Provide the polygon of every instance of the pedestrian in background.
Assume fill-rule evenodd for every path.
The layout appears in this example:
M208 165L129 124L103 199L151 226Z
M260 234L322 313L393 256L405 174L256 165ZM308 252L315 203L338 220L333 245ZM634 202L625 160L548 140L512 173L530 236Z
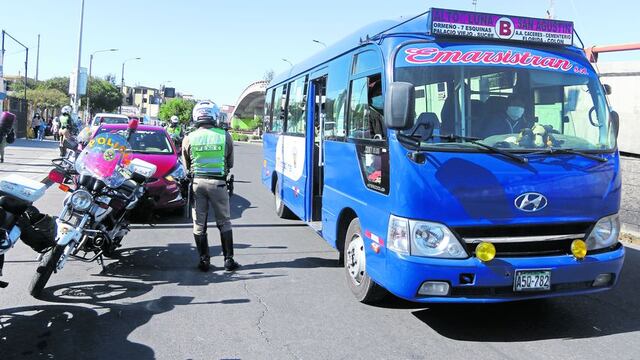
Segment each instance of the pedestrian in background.
M15 134L13 128L13 124L15 120L15 115L9 112L3 112L0 116L0 163L4 163L4 158L5 148L8 144L13 143L15 139Z
M53 117L52 126L51 130L54 138L54 141L59 141L59 124L60 124L58 116Z
M33 118L32 117L32 122L31 127L33 131L33 136L36 140L37 139L39 138L39 134L40 128L42 122L40 116L40 114L36 112Z

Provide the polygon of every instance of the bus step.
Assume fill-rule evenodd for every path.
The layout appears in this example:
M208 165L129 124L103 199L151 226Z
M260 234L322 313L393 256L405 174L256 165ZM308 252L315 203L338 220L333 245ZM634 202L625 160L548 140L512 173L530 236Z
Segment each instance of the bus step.
M312 221L314 222L309 222L308 225L315 231L320 234L322 231L322 222L320 221Z

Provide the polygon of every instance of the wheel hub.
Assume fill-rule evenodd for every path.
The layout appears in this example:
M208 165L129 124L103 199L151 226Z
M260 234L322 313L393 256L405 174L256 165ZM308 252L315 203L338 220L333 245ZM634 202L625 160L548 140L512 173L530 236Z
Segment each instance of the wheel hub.
M364 277L366 268L366 264L364 248L364 243L362 238L359 234L355 234L353 238L349 244L347 251L347 257L346 261L347 265L347 270L352 280L356 285L360 285Z

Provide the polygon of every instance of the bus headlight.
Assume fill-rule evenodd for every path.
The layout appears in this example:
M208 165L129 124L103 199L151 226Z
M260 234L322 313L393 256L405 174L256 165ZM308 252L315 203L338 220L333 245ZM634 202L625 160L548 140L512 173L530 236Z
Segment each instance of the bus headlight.
M72 194L70 199L70 203L73 209L80 212L87 211L91 206L93 202L93 196L88 191L84 190L77 190Z
M467 254L453 233L445 225L436 223L420 221L410 221L411 237L412 238L410 251L411 255L428 257L451 258L466 258Z
M620 225L619 214L608 216L603 218L598 221L589 235L586 241L588 251L589 250L593 250L605 248L612 246L617 242L620 232Z
M410 220L392 215L389 221L387 247L396 252L407 255L426 257L451 258L467 258L468 256L466 252L456 237L445 225L431 222Z

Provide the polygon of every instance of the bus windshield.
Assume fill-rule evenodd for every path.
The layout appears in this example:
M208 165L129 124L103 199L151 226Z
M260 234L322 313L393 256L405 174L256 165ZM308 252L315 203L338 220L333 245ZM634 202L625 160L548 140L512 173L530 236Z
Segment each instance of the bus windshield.
M432 44L412 44L400 51L396 62L395 81L408 82L415 86L416 117L414 127L403 132L427 143L422 145L443 148L477 148L470 143L453 141L453 137L473 137L488 145L514 151L538 151L545 148L559 148L579 150L608 151L615 148L615 137L610 130L607 105L602 87L592 69L570 58L541 51L498 46L480 50L469 50L474 48L468 45L444 50ZM425 134L426 123L435 129L432 136ZM448 138L443 135L455 135Z

